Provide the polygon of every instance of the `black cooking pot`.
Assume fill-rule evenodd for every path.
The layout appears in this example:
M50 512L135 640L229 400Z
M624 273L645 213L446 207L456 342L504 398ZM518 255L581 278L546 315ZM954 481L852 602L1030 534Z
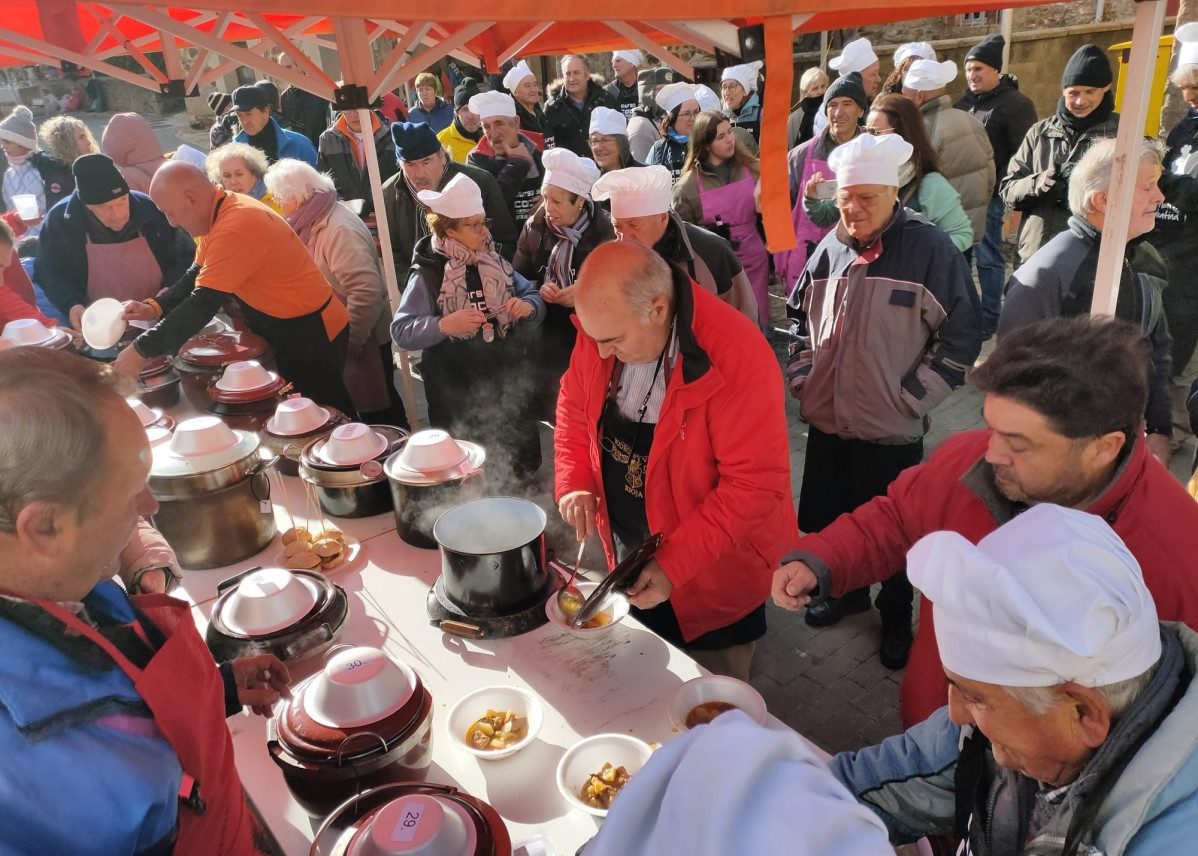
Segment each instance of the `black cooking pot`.
M180 397L180 389L181 379L178 373L173 370L170 357L165 355L148 361L139 373L139 378L134 395L148 407L166 410L178 404Z
M440 547L442 562L442 586L446 598L466 615L481 617L511 615L546 600L554 582L545 560L545 512L534 503L516 497L486 497L461 504L442 514L434 526L434 535Z
M434 549L438 546L433 534L434 524L445 511L471 499L481 498L486 495L486 482L483 470L485 450L477 444L458 441L468 458L462 464L449 470L437 472L421 472L404 467L401 460L403 449L394 453L385 462L384 471L389 481L398 533L403 542L425 549Z
M395 426L371 425L373 429L387 439L387 446L378 456L360 464L345 466L331 464L321 457L321 451L329 439L328 433L309 443L302 452L299 473L301 479L313 486L318 502L327 515L342 518L355 518L372 516L394 510L392 497L382 462L407 439L407 432Z

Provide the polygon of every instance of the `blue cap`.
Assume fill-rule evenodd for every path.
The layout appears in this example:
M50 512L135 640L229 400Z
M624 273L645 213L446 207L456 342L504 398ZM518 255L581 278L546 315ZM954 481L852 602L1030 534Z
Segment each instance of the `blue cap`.
M417 123L402 122L391 125L391 132L396 150L397 161L411 161L420 160L429 156L440 150L442 146L435 133L427 123Z

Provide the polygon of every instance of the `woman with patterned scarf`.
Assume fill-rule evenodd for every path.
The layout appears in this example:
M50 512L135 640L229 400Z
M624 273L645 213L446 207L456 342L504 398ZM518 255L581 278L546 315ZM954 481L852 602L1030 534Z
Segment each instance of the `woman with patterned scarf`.
M400 348L423 351L421 371L431 425L487 447L489 472L495 470L493 463L507 461L516 479L529 480L541 464L540 439L531 400L536 385L532 359L546 305L534 286L494 250L478 185L465 175L455 175L441 192L421 190L417 198L429 211L427 217L431 232L417 243L406 289L391 326L391 335Z
M543 152L542 203L524 225L512 264L516 271L539 286L540 293L548 307L535 365L538 377L535 413L542 419L553 420L560 378L568 366L577 333L572 320L574 284L577 272L590 252L599 245L616 239L608 212L591 200L589 191L601 172L592 160L578 156L568 149L554 148Z

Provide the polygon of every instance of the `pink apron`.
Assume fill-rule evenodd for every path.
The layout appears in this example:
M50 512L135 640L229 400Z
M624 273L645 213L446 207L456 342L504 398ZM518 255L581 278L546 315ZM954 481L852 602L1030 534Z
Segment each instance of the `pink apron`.
M824 180L834 180L835 175L826 161L816 159L811 156L811 148L810 144L804 154L802 172L798 188L799 196L792 210L792 222L796 235L797 245L795 249L781 252L775 255L775 267L788 296L794 288L812 250L835 226L819 227L810 221L803 208L803 194L807 183L816 172L822 173Z
M121 301L130 300L144 300L155 296L162 288L163 272L143 235L133 240L115 244L97 244L86 238L86 254L88 265L87 295L89 303L103 297L110 297Z
M717 214L729 228L734 249L750 282L758 306L759 326L764 330L769 329L770 321L768 252L757 229L757 215L754 197L756 180L746 168L742 178L711 190L704 190L702 179L697 176L704 225L714 225Z

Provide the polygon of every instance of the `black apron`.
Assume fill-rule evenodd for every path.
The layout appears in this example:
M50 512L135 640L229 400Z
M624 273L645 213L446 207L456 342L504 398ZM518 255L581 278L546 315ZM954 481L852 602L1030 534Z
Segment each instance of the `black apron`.
M616 398L624 366L618 361L613 371L599 425L603 490L616 560L620 561L651 535L645 501L645 488L648 459L657 424L627 419L620 413ZM710 631L688 642L684 638L671 603L667 600L651 609L631 608L632 615L648 628L668 642L682 649L715 650L752 642L764 636L766 629L765 607L763 603L743 618L727 626ZM640 409L643 414L648 401Z
M349 330L347 325L333 340L329 340L321 314L334 298L331 293L328 299L317 311L292 318L280 318L261 311L238 299L245 322L252 332L263 337L275 350L275 359L281 376L292 383L296 391L319 404L334 407L348 415L356 413L343 379L344 364L348 350Z

